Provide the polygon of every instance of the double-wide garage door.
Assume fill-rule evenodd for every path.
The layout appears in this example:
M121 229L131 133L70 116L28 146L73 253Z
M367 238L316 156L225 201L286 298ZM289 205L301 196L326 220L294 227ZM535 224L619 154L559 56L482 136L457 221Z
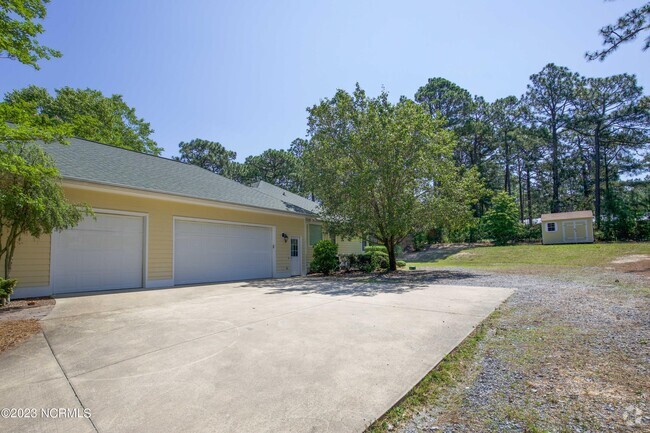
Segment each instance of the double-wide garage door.
M138 288L143 286L144 242L144 218L140 216L132 216L96 213L95 217L86 217L74 228L53 235L52 261L51 259L53 293L63 293L119 289Z
M272 228L266 227L190 220L176 219L174 229L174 284L190 284L261 278L269 278L273 276L274 241Z

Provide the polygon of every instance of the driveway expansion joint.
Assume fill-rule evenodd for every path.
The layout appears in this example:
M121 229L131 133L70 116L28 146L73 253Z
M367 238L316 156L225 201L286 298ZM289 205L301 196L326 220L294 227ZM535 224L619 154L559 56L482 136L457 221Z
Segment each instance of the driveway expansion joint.
M66 380L79 404L85 412L86 407L81 400L76 390L72 384L67 374L53 350L49 340L45 332L41 331L44 338L50 351ZM99 433L98 429L91 417L87 417L88 420L91 424L95 432Z

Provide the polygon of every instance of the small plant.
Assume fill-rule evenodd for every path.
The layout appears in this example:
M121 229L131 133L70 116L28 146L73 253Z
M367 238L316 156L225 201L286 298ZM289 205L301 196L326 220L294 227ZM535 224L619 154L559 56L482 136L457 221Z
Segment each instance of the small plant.
M17 283L17 279L8 279L0 278L0 306L6 305L9 302L11 294L13 293L13 290Z
M368 273L374 271L380 268L387 269L389 262L389 258L386 247L379 245L373 246L367 246L363 255L362 262L359 267L363 271Z
M319 272L328 275L339 268L339 259L337 255L338 251L338 245L329 240L321 240L315 244L314 249L313 259L310 265L310 270L314 272Z
M397 268L398 267L402 268L406 266L406 262L402 260L400 260L396 261Z

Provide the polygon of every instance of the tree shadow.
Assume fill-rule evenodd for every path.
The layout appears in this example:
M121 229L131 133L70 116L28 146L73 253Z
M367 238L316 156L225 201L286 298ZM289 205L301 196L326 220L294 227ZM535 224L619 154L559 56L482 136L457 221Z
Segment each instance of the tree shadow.
M478 277L474 274L460 271L442 270L422 270L420 271L402 271L370 274L360 273L339 274L331 276L313 276L285 279L249 281L245 283L246 287L269 289L266 294L298 293L307 295L314 294L334 296L373 296L386 293L399 294L417 290L422 290L443 280L446 284Z
M431 245L425 250L405 253L400 256L400 259L411 262L435 262L446 258L464 250L480 247L482 245L472 244L440 244L442 245L434 244L436 245Z

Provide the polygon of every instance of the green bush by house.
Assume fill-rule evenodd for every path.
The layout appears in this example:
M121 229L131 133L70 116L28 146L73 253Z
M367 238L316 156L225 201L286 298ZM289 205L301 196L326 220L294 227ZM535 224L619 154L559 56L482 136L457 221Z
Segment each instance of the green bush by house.
M314 248L313 259L310 265L310 270L314 272L319 272L328 275L332 272L338 269L339 265L338 250L338 245L329 240L321 240L315 244Z

